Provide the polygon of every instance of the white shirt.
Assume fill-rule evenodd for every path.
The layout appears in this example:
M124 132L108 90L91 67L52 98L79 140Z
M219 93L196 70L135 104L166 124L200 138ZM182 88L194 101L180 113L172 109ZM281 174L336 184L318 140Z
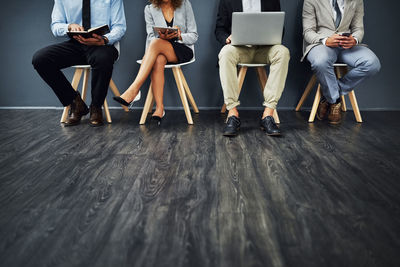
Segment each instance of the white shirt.
M345 0L337 0L338 5L340 10L342 14L342 18L343 18L345 6ZM337 13L335 9L334 2L336 0L330 0L331 2L332 9L333 11L334 19L336 22L337 14Z
M261 0L242 0L243 10L243 12L249 13L250 12L261 12Z

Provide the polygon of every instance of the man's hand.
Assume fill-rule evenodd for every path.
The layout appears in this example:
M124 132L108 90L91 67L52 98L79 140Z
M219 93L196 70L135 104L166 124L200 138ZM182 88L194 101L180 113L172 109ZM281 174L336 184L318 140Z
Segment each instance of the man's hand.
M231 39L232 35L230 35L226 40L226 44L230 44L231 43Z
M349 37L338 35L340 34L334 34L326 40L326 46L335 48L337 47L341 47L345 49L349 49L356 45L357 43L357 42L351 34Z
M95 34L93 34L91 38L85 38L80 35L72 37L76 40L82 44L89 46L101 46L105 45L104 39L100 36Z
M326 46L330 47L335 48L340 46L340 42L343 40L347 38L347 37L339 35L340 34L335 34L333 35L327 39L325 45L326 43Z
M342 48L346 49L350 49L356 45L357 45L357 42L355 38L351 35L348 37L342 36L345 37L342 41L341 40L339 44Z
M68 27L68 31L72 32L77 31L84 31L84 28L81 26L77 24L69 24Z

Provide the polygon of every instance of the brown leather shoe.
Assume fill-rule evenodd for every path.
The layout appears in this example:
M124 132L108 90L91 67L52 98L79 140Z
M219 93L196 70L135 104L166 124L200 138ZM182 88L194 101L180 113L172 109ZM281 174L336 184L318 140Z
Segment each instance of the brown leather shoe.
M70 111L69 116L66 121L65 120L64 126L73 126L79 124L83 116L89 113L89 110L87 106L83 100L82 100L80 95L77 91L77 95L73 101L70 106Z
M342 115L341 110L342 103L340 101L339 103L333 104L330 105L329 111L328 120L330 124L337 124L341 123L342 119Z
M317 114L317 119L320 120L324 120L326 118L329 108L329 103L323 97L320 102L318 107Z
M90 125L94 127L102 126L104 124L103 121L102 111L101 107L96 107L92 105L90 107Z

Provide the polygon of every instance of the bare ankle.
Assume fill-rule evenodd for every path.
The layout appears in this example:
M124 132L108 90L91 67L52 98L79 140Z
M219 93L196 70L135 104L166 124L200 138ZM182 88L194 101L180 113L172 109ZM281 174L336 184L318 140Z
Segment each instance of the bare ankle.
M265 117L271 116L272 118L274 111L274 109L266 107L264 110L262 117L262 119L267 118Z
M162 105L163 106L159 105L161 106L156 106L156 108L153 114L159 115L161 116L163 114L164 110L164 106Z
M237 108L232 108L234 109L229 110L228 117L235 116L235 117L239 117L239 114Z

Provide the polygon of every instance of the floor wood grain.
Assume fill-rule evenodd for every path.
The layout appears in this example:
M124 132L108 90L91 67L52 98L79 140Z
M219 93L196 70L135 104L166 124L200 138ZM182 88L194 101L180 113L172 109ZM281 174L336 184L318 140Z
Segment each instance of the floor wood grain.
M126 112L112 110L113 124L98 128L89 127L87 117L80 126L65 128L58 123L60 110L0 110L0 267L25 266L115 266L176 267L187 266L212 267L261 266L286 267L357 266L400 267L400 129L399 112L363 112L364 124L356 124L350 111L342 126L331 126L323 122L307 124L308 113L280 112L284 136L280 138L267 137L258 127L258 111L245 111L241 112L242 128L239 137L229 139L221 135L224 118L216 111L203 111L194 117L195 125L187 125L183 111L168 111L162 127L150 124L138 126L140 111Z

